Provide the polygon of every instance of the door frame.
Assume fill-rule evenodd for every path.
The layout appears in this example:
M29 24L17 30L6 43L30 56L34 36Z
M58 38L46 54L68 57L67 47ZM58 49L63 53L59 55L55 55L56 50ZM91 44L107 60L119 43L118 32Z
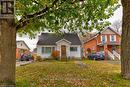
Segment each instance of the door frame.
M63 60L67 60L67 46L65 45L61 45L61 47L60 52L61 50L60 54L61 52L60 60L65 59ZM62 48L65 47L65 56L63 58L62 54L63 56L62 52L63 52Z

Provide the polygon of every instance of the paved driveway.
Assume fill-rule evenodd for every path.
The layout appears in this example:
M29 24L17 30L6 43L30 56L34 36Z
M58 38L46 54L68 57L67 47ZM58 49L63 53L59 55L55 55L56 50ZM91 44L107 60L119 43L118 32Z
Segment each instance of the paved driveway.
M16 67L19 66L25 65L33 62L31 61L17 61L16 63Z

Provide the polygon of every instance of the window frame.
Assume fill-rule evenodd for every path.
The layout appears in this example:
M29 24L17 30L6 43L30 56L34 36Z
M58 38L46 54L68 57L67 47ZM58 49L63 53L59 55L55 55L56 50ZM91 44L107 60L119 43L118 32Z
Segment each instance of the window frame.
M55 50L55 47L54 47L42 47L41 51L43 55L44 54L51 54L54 48Z
M107 41L107 35L103 35L101 35L101 42L104 43L102 42L106 43ZM105 40L104 42L103 40L103 36L104 36Z
M110 36L110 42L116 42L116 35L111 35ZM113 36L113 39L115 40L112 40L112 36Z
M78 51L78 47L70 47L70 52L77 52ZM76 48L76 49L75 50L75 48ZM73 49L73 50L72 51L72 49Z

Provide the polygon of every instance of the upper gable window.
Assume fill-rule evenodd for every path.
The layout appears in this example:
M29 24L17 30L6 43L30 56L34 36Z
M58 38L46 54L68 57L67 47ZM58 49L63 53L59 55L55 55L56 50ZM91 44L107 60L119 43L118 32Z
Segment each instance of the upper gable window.
M107 42L107 36L105 35L101 35L101 42L103 43Z
M110 35L110 42L115 42L116 40L116 35Z

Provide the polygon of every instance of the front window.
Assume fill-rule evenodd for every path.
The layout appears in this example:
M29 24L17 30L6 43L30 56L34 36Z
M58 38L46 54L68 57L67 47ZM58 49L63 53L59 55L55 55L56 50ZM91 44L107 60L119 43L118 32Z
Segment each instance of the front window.
M77 51L77 47L70 47L70 51Z
M42 47L42 53L51 53L52 52L52 48L50 47Z
M106 36L104 35L102 35L101 38L102 43L105 43L107 40Z
M116 36L115 35L111 35L110 41L112 42L116 41Z

